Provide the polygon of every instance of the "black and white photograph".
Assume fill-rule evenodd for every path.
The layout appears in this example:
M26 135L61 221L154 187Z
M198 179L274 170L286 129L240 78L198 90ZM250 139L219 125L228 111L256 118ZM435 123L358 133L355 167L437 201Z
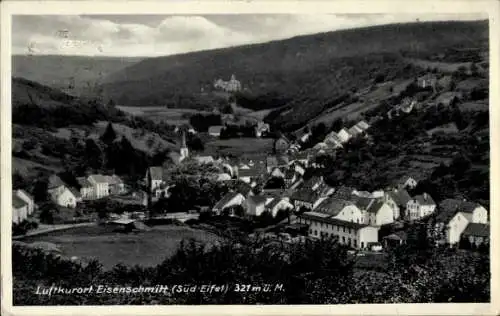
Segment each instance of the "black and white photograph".
M371 13L285 12L281 13L152 13L12 14L10 26L10 76L9 107L9 133L11 154L9 186L2 183L2 198L11 200L9 209L2 207L2 221L12 229L8 241L11 271L2 270L2 277L11 273L11 307L97 305L341 305L429 303L492 303L490 258L492 213L490 159L490 71L491 21L488 12Z

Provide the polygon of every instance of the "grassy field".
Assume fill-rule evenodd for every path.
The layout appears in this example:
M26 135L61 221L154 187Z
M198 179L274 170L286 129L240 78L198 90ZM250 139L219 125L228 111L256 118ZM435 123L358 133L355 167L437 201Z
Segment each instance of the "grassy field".
M156 122L162 121L168 124L179 125L189 123L189 119L185 115L202 114L209 114L210 112L205 111L201 111L193 109L182 109L168 108L160 106L156 107L145 107L123 106L118 106L119 109L129 114L139 116L143 116Z
M221 140L217 140L210 142L205 145L205 153L213 155L217 153L228 154L241 155L250 154L248 155L257 154L264 154L268 153L272 151L273 143L273 139L267 138L233 138L235 139Z
M174 226L155 226L151 231L127 234L111 232L106 228L99 226L80 227L62 231L57 231L24 239L23 241L29 243L39 241L54 243L63 253L63 255L71 257L74 256L81 258L96 258L102 263L105 269L111 268L120 262L127 265L132 266L138 264L144 266L154 266L160 263L175 252L178 247L181 240L194 238L196 240L210 243L219 240L219 237L205 231L192 229L188 227Z

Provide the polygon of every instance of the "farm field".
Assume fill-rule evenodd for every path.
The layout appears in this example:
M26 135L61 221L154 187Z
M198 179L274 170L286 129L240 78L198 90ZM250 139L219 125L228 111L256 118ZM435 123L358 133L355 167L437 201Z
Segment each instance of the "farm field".
M245 155L250 155L255 154L264 155L271 152L273 147L273 139L267 138L236 138L232 139L222 140L217 140L210 142L205 145L205 153L207 154L214 155L218 153L222 154Z
M62 231L56 231L42 235L24 238L22 242L47 242L54 243L62 252L64 256L89 259L96 258L103 264L103 269L110 269L118 263L122 263L129 266L138 265L151 267L155 266L174 254L182 240L192 239L209 243L215 242L221 238L205 231L179 226L167 225L165 226L154 226L151 231L146 231L128 234L111 232L108 228L98 226L78 227Z
M199 114L210 114L210 112L205 111L201 111L193 109L169 108L164 107L160 106L156 107L144 107L122 106L117 106L118 109L129 114L137 116L142 116L146 118L150 119L156 122L164 122L168 124L176 125L180 125L185 124L189 122L188 115Z

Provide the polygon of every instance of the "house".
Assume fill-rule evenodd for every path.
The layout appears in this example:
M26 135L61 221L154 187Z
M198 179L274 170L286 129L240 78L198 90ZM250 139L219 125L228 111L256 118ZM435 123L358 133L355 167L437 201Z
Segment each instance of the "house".
M364 131L368 130L370 126L366 121L362 120L363 121L359 121L355 126L361 130Z
M243 202L243 206L245 210L247 215L254 216L259 216L266 210L265 207L267 201L268 203L268 199L264 196L260 195L253 195L255 196L250 196Z
M384 193L384 201L390 206L393 211L394 215L394 219L398 219L405 214L406 207L408 202L411 198L411 197L405 189L392 189Z
M358 136L362 134L363 132L363 130L359 128L355 125L352 126L352 127L348 129L349 134L352 135L353 138Z
M120 177L116 175L111 175L113 176L105 176L108 183L109 189L109 194L114 195L124 194L126 192L125 187L125 185L123 181Z
M356 205L353 201L349 200L328 197L319 204L314 210L314 212L329 215L330 217L349 222L360 223L364 223L363 215L360 209Z
M276 153L285 153L288 149L289 148L291 143L285 136L281 136L280 138L276 139L276 141L274 143L274 148Z
M280 210L284 210L288 209L292 210L293 208L293 204L291 204L288 198L278 197L276 197L271 200L265 205L266 210L270 212L274 218L277 214Z
M298 163L302 164L304 169L308 166L310 158L309 153L304 151L302 151L293 155L290 160L290 163L294 163L294 164L298 162Z
M398 109L407 114L411 112L417 103L415 100L412 100L408 98L404 98L402 103L399 107Z
M394 214L392 208L386 203L382 200L373 199L371 204L369 206L366 211L365 223L369 225L378 226L389 224L394 222Z
M305 175L306 167L302 162L294 162L292 165L292 167L296 173L297 173L301 176Z
M231 207L231 206L242 205L245 200L245 198L241 193L235 192L230 192L228 193L222 197L222 199L218 201L212 209L212 210L215 214L220 215L224 209Z
M276 168L273 169L270 175L272 177L276 178L280 178L284 179L285 175L285 173L280 170L280 169L276 167Z
M370 243L378 242L378 235L379 227L376 227L349 221L345 221L323 213L311 212L306 212L297 216L298 223L309 225L309 235L318 238L325 237L336 238L341 244L349 246L353 248L362 249L366 249Z
M82 200L90 200L94 198L94 189L91 183L84 177L77 177L76 179L78 183L80 186L80 193Z
M411 177L412 176L405 175L396 181L394 187L398 189L413 189L417 186L418 182L415 178Z
M398 231L384 237L383 238L383 242L385 247L393 247L401 245L406 243L407 239L407 233L404 231Z
M269 174L273 170L278 167L278 163L277 158L276 156L270 156L266 157L266 165L267 171Z
M195 156L194 159L198 164L208 164L216 162L212 156Z
M259 169L255 168L252 168L248 169L242 169L238 170L238 179L250 184L255 180L262 175L261 171Z
M12 222L16 224L18 224L22 222L28 218L28 204L22 199L14 192L12 194Z
M107 177L99 174L93 174L88 176L87 180L92 184L94 188L95 198L99 199L103 197L109 196L109 185Z
M305 208L311 210L312 210L314 205L316 201L319 197L317 195L312 189L306 188L302 189L298 190L292 194L291 199L293 202L294 206L296 210L300 210L301 208Z
M425 193L414 197L407 202L406 212L405 217L408 220L412 221L420 219L428 216L434 212L436 208L436 204L430 195Z
M489 244L490 240L490 224L474 223L469 223L462 233L462 240L467 241L474 249L483 244Z
M418 77L418 86L422 88L429 88L429 87L433 89L435 88L437 81L437 79L435 75L431 74L427 74L423 76L422 75L419 79Z
M34 199L34 197L29 194L25 191L21 189L19 189L15 191L15 195L22 200L27 204L27 209L28 215L34 214L32 213L34 212L36 205Z
M488 217L487 210L479 204L472 202L455 199L444 199L439 205L437 214L429 230L429 235L437 242L435 243L454 245L460 241L463 232L469 223L488 224Z
M160 166L154 166L148 168L145 177L147 186L153 191L157 188L164 182L163 173L163 168Z
M352 136L349 131L345 128L342 128L337 134L340 140L344 143L348 142L352 137Z
M82 202L82 197L79 191L80 190L78 190L74 188L70 187L68 188L75 197L76 203L78 203Z
M261 137L262 135L262 134L270 132L270 128L269 124L265 123L261 121L259 121L256 126L255 129L255 133L256 137Z
M249 184L242 181L239 181L235 184L234 189L235 191L241 194L246 198L247 198L252 195L253 195L252 187Z
M82 197L76 194L76 190L71 190L67 187L66 186L61 190L56 190L51 192L50 195L51 198L54 203L60 206L71 208L72 208L76 207L77 201L77 200Z
M56 192L59 194L63 191L67 185L61 180L59 176L55 175L51 175L48 180L48 193L51 194L54 192Z
M223 128L224 130L224 126L223 126L217 125L219 126L210 126L208 130L208 134L211 136L216 137L220 137L220 135Z

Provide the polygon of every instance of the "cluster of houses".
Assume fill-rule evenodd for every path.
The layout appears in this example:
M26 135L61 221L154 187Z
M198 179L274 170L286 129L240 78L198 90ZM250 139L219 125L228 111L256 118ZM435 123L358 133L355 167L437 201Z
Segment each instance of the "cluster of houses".
M47 193L51 201L58 206L70 208L75 208L79 202L90 200L97 200L108 196L119 195L126 193L125 185L122 179L116 175L110 175L92 174L86 177L77 177L76 179L79 185L78 189L69 185L62 180L59 176L55 175L50 176L48 180ZM32 214L36 207L33 197L23 190L17 190L13 192L12 200L13 208L13 214L12 221L17 224L28 218Z
M331 132L325 137L324 141L319 143L314 146L315 149L324 150L330 148L336 149L337 148L341 148L344 144L348 142L352 139L359 136L364 135L371 125L362 120L349 128L343 128L338 132Z
M77 177L76 179L79 185L79 189L70 186L61 180L61 178L56 175L49 176L48 187L48 193L51 199L55 204L63 207L74 208L76 207L77 203L88 200L97 200L112 195L119 195L126 192L124 183L122 179L116 175L110 175L92 174L86 177Z

